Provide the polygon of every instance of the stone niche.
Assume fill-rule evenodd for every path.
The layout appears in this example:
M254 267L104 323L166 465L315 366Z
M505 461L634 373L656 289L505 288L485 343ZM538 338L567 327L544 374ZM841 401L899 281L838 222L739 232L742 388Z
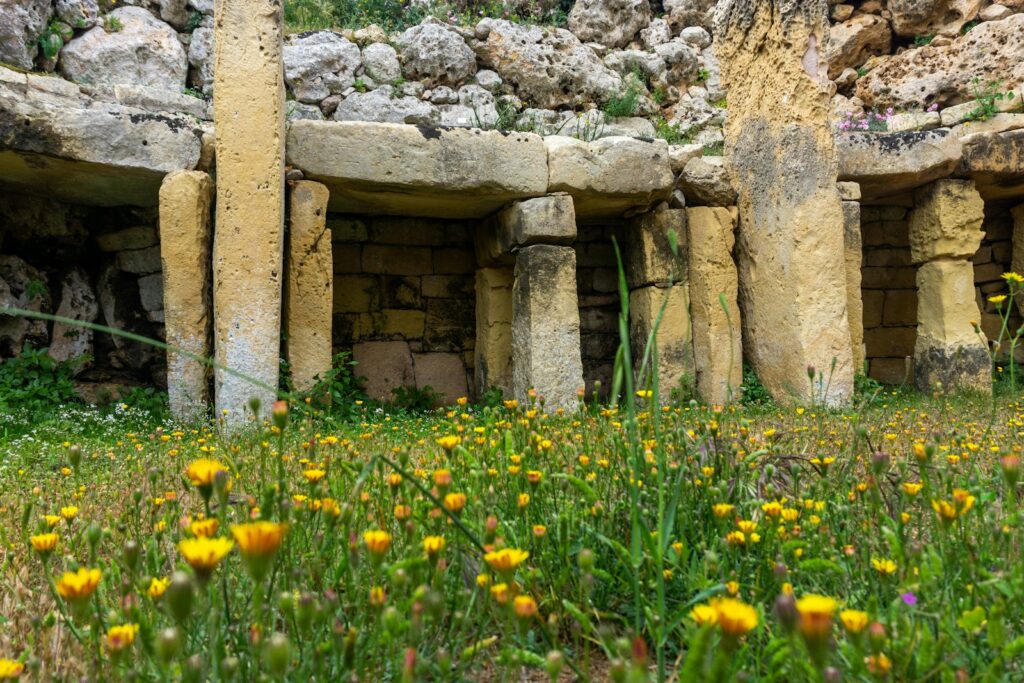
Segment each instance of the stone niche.
M94 207L69 204L27 194L0 192L0 304L108 326L163 341L163 291L156 209L129 207ZM77 327L71 324L0 316L0 362L30 348L48 348L51 356L60 361L88 360L76 364L76 387L84 399L101 401L117 399L124 389L136 386L166 386L166 357L162 350L120 337Z
M577 240L574 244L577 264L577 287L580 317L581 354L584 379L588 396L596 392L606 398L611 387L616 352L620 342L618 320L621 307L618 286L618 273L612 237L617 240L621 248L626 230L623 224L608 223L578 226Z
M476 265L472 224L466 221L399 217L371 217L329 213L327 226L332 232L334 268L333 347L335 352L349 351L356 362L355 375L363 378L368 395L375 400L391 400L399 387L429 388L441 395L441 403L472 395L474 364L476 310L475 291Z

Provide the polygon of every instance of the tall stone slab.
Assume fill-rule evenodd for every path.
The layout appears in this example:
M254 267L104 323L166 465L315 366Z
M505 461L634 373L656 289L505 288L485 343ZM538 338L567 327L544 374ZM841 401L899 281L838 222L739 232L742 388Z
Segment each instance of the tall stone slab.
M574 248L566 246L535 245L522 248L516 254L513 290L512 357L514 396L521 401L527 400L527 392L533 388L545 401L545 410L573 409L578 403L577 391L584 388L581 353L580 324L576 280L576 258Z
M737 301L738 293L737 269L733 257L736 223L733 213L725 208L696 207L687 209L690 310L692 315L696 390L701 400L712 405L722 405L737 397L742 381L742 342L741 317Z
M657 353L659 399L664 402L672 399L674 391L688 388L694 377L693 335L690 314L689 286L684 282L669 287L647 286L630 291L630 333L634 365L639 373L642 358L649 341L651 333L657 324L657 330L654 336Z
M1011 209L1011 216L1013 220L1012 251L1011 271L1019 274L1024 275L1024 204ZM1014 298L1019 312L1024 317L1024 296L1018 296Z
M216 370L216 404L228 428L244 425L246 407L254 397L260 400L264 414L269 411L279 380L279 363L284 233L284 94L282 48L282 3L278 0L215 0L214 113L216 124L217 193L214 270L215 345L217 362L241 374Z
M863 372L865 361L864 330L864 315L862 287L863 241L862 235L860 203L856 201L843 201L842 205L844 220L844 258L848 319L854 367L855 372Z
M476 394L479 398L492 388L500 389L505 396L513 396L512 347L513 293L514 268L480 268L476 275L476 325L475 374Z
M983 240L984 203L972 180L940 180L915 192L915 208L911 214L909 224L912 262L917 265L918 325L914 356L916 386L921 391L967 389L991 393L991 364L987 341L975 327L981 319L974 284L974 270L971 260Z
M331 233L326 224L327 205L329 197L328 189L322 184L304 180L291 183L290 190L287 274L285 298L286 357L289 363L294 388L301 393L313 388L318 378L325 379L332 368L333 263Z
M837 187L838 165L833 134L828 123L829 87L825 49L829 36L828 4L826 0L722 0L717 7L716 55L720 60L723 84L729 91L729 115L726 125L726 163L738 192L740 219L738 239L740 293L746 354L765 387L778 399L813 400L832 405L845 404L852 396L854 371L848 320L843 255L843 212ZM822 381L808 382L808 367L813 367Z
M160 247L162 267L165 334L168 345L167 380L170 408L174 417L183 421L191 421L204 416L209 405L209 365L174 349L178 349L202 358L208 358L211 352L210 337L213 319L211 304L211 236L210 215L214 184L209 174L196 171L178 171L168 174L163 180L159 194Z

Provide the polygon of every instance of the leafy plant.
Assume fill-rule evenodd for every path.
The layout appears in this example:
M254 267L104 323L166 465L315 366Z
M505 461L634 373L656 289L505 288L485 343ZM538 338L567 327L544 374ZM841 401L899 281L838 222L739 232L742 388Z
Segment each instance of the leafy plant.
M692 129L683 130L679 124L670 122L663 116L659 115L654 121L655 128L657 137L663 139L670 144L691 144L693 141L693 136Z
M120 19L111 15L107 15L104 17L103 26L104 30L110 33L121 31L124 27Z
M639 73L634 71L626 77L624 90L617 95L611 97L604 103L603 110L606 116L613 118L630 117L635 115L638 111L645 89Z
M698 70L696 78L696 83L702 83L707 82L710 76L710 72L706 69L702 69L704 68Z
M19 356L0 362L0 413L24 410L34 414L43 414L61 405L79 400L75 392L73 379L76 369L92 359L84 356L69 362L57 362L49 354L47 349L25 348Z
M743 404L749 406L758 406L765 407L773 405L774 400L755 373L751 366L744 364L743 369L743 382L741 386L741 399Z
M354 370L357 364L352 358L350 352L345 351L333 355L331 371L325 377L321 378L305 398L324 410L332 418L349 420L359 413L359 403L366 399L362 379L356 376Z
M55 59L66 42L59 23L55 19L43 30L38 39L39 46L45 58L49 60Z
M1002 91L1002 81L992 81L982 86L980 79L976 78L972 81L976 107L967 116L968 121L985 121L999 113L1000 109L999 103L1005 100L1012 100L1018 97L1014 91Z
M410 412L428 412L444 397L428 385L421 388L404 386L392 389L394 407Z
M933 35L926 35L922 36L916 36L914 39L914 45L917 47L921 47L929 45L933 40L935 36Z
M709 143L704 146L703 151L704 156L724 156L725 144L723 140L713 142Z
M203 17L202 13L197 10L194 10L190 13L183 32L191 33L200 27Z

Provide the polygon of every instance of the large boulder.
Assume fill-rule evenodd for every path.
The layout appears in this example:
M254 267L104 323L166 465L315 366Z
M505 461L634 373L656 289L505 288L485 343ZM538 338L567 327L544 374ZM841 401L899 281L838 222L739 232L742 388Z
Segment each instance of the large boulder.
M340 35L331 31L318 31L290 36L283 49L285 81L300 102L316 103L333 94L340 94L355 83L356 73L361 64L361 54L358 46Z
M399 80L402 75L401 66L395 49L389 45L382 43L373 43L363 48L362 59L366 75L378 83L392 83Z
M58 18L63 22L76 29L84 29L93 27L98 23L99 13L99 6L97 0L56 0L54 7Z
M25 69L31 69L38 50L38 40L52 14L51 0L8 0L0 4L0 62L6 62Z
M652 15L649 0L577 0L568 17L569 29L581 40L598 43L611 47L622 47L630 43L639 32L650 24Z
M829 77L834 79L846 69L860 67L870 56L888 54L892 44L892 33L888 22L876 15L859 15L844 22L835 24L831 27L829 45L825 55L829 65Z
M965 24L975 19L983 3L982 0L888 0L887 8L892 14L892 26L897 35L905 37L932 36L938 34L953 36L959 34Z
M700 26L709 30L713 25L713 17L716 0L664 0L663 4L666 14L666 19L670 25L677 29L693 26Z
M407 77L425 82L431 85L457 85L473 76L477 72L476 60L473 52L460 35L437 23L427 22L411 28L400 34L396 40Z
M533 106L550 109L579 105L591 102L602 102L619 93L622 88L622 80L619 75L604 65L592 49L582 44L576 36L563 29L521 25L504 20L485 19L477 25L476 32L479 39L474 48L482 66L497 72L505 82L511 85L522 99Z
M59 63L61 73L70 80L80 83L105 85L122 84L144 85L180 90L185 87L187 72L187 55L174 30L140 7L120 7L109 15L123 25L119 31L109 32L102 27L95 27L67 44L61 51Z
M945 106L975 99L977 91L991 84L1002 90L1013 88L1024 82L1024 14L1017 14L1000 21L985 22L947 45L930 45L907 51L883 61L857 82L857 95L867 106L907 108L934 105Z

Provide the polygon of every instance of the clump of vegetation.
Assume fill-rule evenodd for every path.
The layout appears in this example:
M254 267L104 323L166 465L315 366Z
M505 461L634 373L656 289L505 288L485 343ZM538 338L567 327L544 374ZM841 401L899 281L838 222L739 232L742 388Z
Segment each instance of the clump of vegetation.
M624 89L617 95L613 96L606 101L602 109L606 116L613 118L631 117L636 115L640 108L641 102L647 91L642 78L637 72L633 72L624 79Z
M26 411L32 414L42 416L60 406L79 400L75 392L73 378L78 367L89 362L90 358L82 357L73 362L56 362L49 354L47 349L26 348L19 356L0 361L0 413L10 413L16 411Z
M565 25L574 0L561 0L552 7L549 3L526 2L518 4L517 9L512 10L499 0L456 0L426 3L409 0L288 0L284 7L286 27L291 31L349 28L361 28L374 23L387 31L400 31L420 23L429 15L455 25L473 25L482 18L489 17L559 26Z
M967 116L968 121L986 121L1000 112L1002 102L1007 101L1016 108L1022 105L1017 94L1011 90L1003 91L1001 81L993 81L982 85L981 79L975 78L973 82L974 101L976 106Z
M657 137L665 140L670 144L674 145L689 144L693 143L693 134L692 129L684 129L677 123L670 122L663 116L659 116L655 118L654 123Z

